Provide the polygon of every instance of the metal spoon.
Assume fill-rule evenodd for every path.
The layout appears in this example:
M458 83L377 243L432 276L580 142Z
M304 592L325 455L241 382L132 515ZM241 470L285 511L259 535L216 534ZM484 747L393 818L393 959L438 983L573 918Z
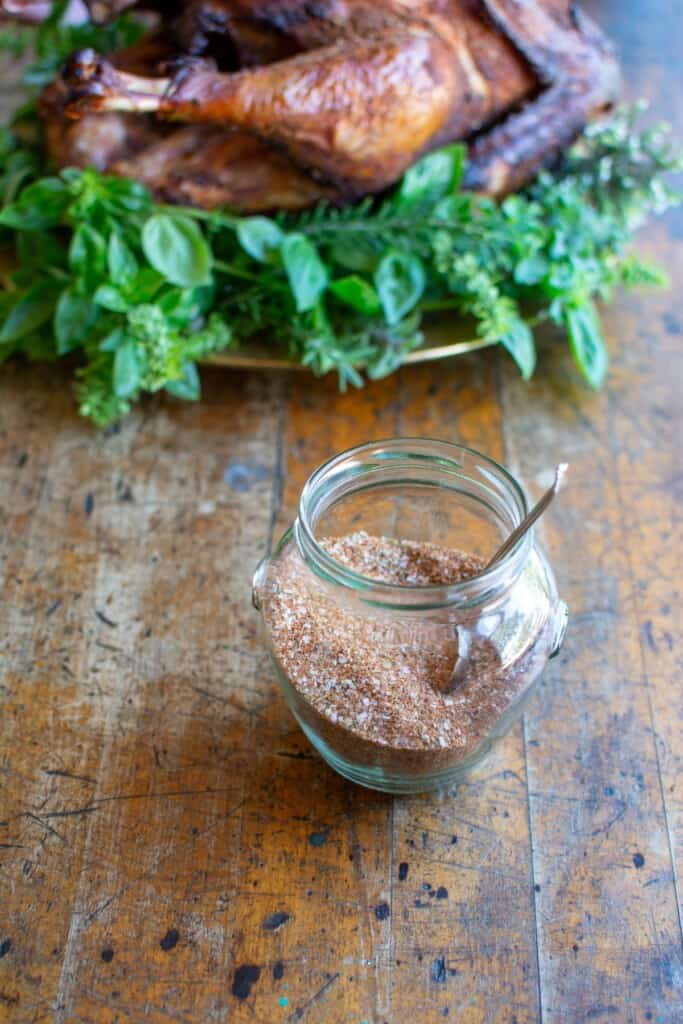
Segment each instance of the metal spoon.
M543 514L563 486L568 468L568 463L559 463L555 469L554 482L494 554L486 565L486 570L499 561L514 547L517 542Z
M540 517L563 486L568 468L568 463L561 463L556 466L554 479L553 483L489 560L485 567L487 569L491 567L505 556ZM456 661L451 675L444 689L446 693L452 692L467 675L472 634L464 625L457 625L458 651Z

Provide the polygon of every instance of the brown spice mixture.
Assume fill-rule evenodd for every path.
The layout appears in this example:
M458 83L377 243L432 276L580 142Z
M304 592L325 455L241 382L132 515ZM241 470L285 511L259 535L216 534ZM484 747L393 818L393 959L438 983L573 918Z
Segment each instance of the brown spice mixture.
M296 710L334 752L351 761L383 768L388 773L417 774L441 770L462 761L485 739L501 715L525 691L531 660L525 656L503 672L497 650L487 639L475 639L470 649L470 671L451 694L441 692L452 672L457 653L456 629L448 622L369 609L342 602L303 568L295 549L290 547L273 563L268 596L263 605L276 660L299 697ZM319 542L336 561L365 576L382 582L413 586L452 583L471 577L484 568L482 558L426 542L402 541L360 532Z

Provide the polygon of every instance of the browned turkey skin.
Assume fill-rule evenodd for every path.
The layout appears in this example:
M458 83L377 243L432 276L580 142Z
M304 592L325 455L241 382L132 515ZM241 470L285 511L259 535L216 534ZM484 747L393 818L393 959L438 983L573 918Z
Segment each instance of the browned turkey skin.
M108 60L88 50L74 55L45 95L42 109L58 163L94 164L101 169L141 179L168 199L210 207L224 203L244 211L302 208L322 198L342 202L386 189L422 154L450 141L468 141L466 186L498 197L525 185L539 167L552 161L617 94L618 76L613 51L586 15L555 0L198 0L176 3L156 40ZM133 3L91 0L90 11L101 20Z

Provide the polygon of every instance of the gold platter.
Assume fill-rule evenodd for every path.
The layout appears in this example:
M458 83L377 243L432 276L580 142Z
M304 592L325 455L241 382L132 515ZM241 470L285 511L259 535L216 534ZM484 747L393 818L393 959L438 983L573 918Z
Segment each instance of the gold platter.
M479 338L473 337L472 324L456 316L448 316L431 317L424 326L425 342L421 347L407 354L402 361L404 365L438 360L471 352L491 346L493 342ZM201 361L203 365L221 366L226 368L291 370L306 371L310 372L309 368L270 348L262 342L254 341L244 347L218 354Z

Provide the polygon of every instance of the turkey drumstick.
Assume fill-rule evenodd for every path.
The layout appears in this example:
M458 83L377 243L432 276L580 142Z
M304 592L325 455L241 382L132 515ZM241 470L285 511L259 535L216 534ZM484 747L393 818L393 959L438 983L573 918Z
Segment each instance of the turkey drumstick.
M221 74L200 63L185 64L171 79L138 78L120 73L88 51L73 58L65 70L65 80L73 89L74 101L65 107L67 114L91 110L155 112L160 116L195 123L206 122L242 128L284 149L298 165L320 172L327 180L347 186L350 193L361 194L378 190L397 179L448 121L454 94L464 95L469 85L443 42L430 33L397 25L377 40L346 40L275 63L233 74Z

